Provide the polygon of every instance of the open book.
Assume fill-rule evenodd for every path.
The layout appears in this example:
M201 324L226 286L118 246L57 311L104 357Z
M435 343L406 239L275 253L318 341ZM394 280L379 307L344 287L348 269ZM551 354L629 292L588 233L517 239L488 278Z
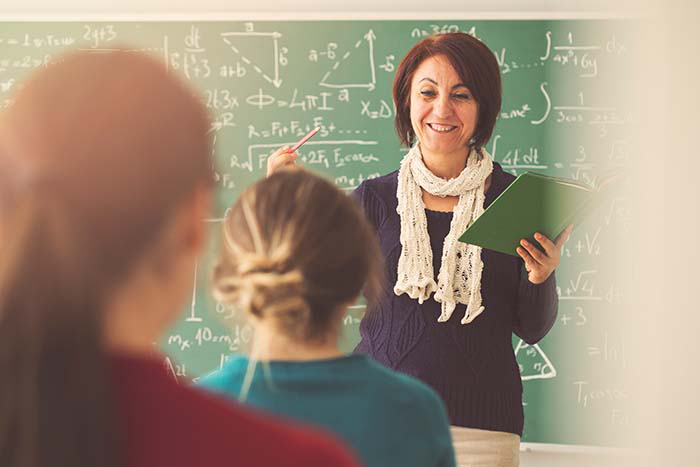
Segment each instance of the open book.
M528 172L520 175L493 201L480 217L475 220L460 237L460 241L518 257L516 250L521 239L527 239L533 244L539 247L539 243L532 238L536 231L545 235L553 241L567 225L571 224L575 227L586 218L589 213L603 202L623 175L622 171L616 170L595 179L592 187L575 181Z

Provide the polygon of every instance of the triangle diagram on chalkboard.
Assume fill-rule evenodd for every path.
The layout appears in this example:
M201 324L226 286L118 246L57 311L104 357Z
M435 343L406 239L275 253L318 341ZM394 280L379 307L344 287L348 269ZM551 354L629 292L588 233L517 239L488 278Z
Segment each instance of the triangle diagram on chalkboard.
M351 48L338 57L338 60L332 65L331 69L324 74L319 84L321 86L332 88L366 88L371 91L375 90L376 78L374 59L374 42L377 38L371 28L363 37L356 41Z
M233 53L237 55L244 64L246 70L250 69L277 88L281 86L282 81L279 74L280 68L280 57L278 40L282 35L277 32L226 32L221 34L222 39Z
M521 376L521 380L525 381L535 379L547 379L554 378L557 374L556 370L549 359L539 346L538 344L530 345L526 343L521 339L518 343L514 351L519 365Z

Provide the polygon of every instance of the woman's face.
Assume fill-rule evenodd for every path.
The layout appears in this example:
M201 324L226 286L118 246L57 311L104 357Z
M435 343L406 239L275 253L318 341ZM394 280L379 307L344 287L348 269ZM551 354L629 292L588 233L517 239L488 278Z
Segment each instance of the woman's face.
M445 156L462 155L475 131L478 117L478 105L470 91L450 64L446 57L440 55L427 58L421 63L414 73L411 85L410 106L410 116L413 129L420 142L422 151Z

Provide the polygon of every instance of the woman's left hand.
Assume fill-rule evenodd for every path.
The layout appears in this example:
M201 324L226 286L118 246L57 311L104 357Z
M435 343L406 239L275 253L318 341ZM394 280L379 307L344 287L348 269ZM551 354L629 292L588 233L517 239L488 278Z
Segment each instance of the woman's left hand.
M541 284L546 280L560 263L561 250L563 245L568 239L574 226L570 224L559 235L554 242L539 232L534 234L534 237L543 248L544 252L531 243L524 239L520 241L521 246L517 247L516 250L519 255L525 262L525 267L528 272L528 278L531 283L536 284Z

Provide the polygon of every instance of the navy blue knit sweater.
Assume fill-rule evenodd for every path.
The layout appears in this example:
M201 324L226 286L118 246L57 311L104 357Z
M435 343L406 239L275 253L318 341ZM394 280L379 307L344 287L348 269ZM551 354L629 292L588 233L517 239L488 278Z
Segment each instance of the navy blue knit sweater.
M431 298L421 305L406 295L397 296L393 293L400 251L400 218L396 211L398 170L381 177L365 181L353 193L375 228L386 263L387 281L385 293L374 309L368 310L360 325L361 341L354 352L367 354L387 367L416 377L434 388L441 396L446 404L451 425L522 434L524 419L522 404L522 384L512 345L512 332L531 345L543 338L555 322L558 302L554 274L540 285L530 284L521 258L483 249L482 298L486 310L470 324L462 325L460 321L465 312L465 305L459 304L447 322L437 323L441 306ZM444 240L449 231L453 213L426 210L435 277L437 281ZM498 163L494 163L491 185L485 196L485 208L513 181L514 177L504 172Z

